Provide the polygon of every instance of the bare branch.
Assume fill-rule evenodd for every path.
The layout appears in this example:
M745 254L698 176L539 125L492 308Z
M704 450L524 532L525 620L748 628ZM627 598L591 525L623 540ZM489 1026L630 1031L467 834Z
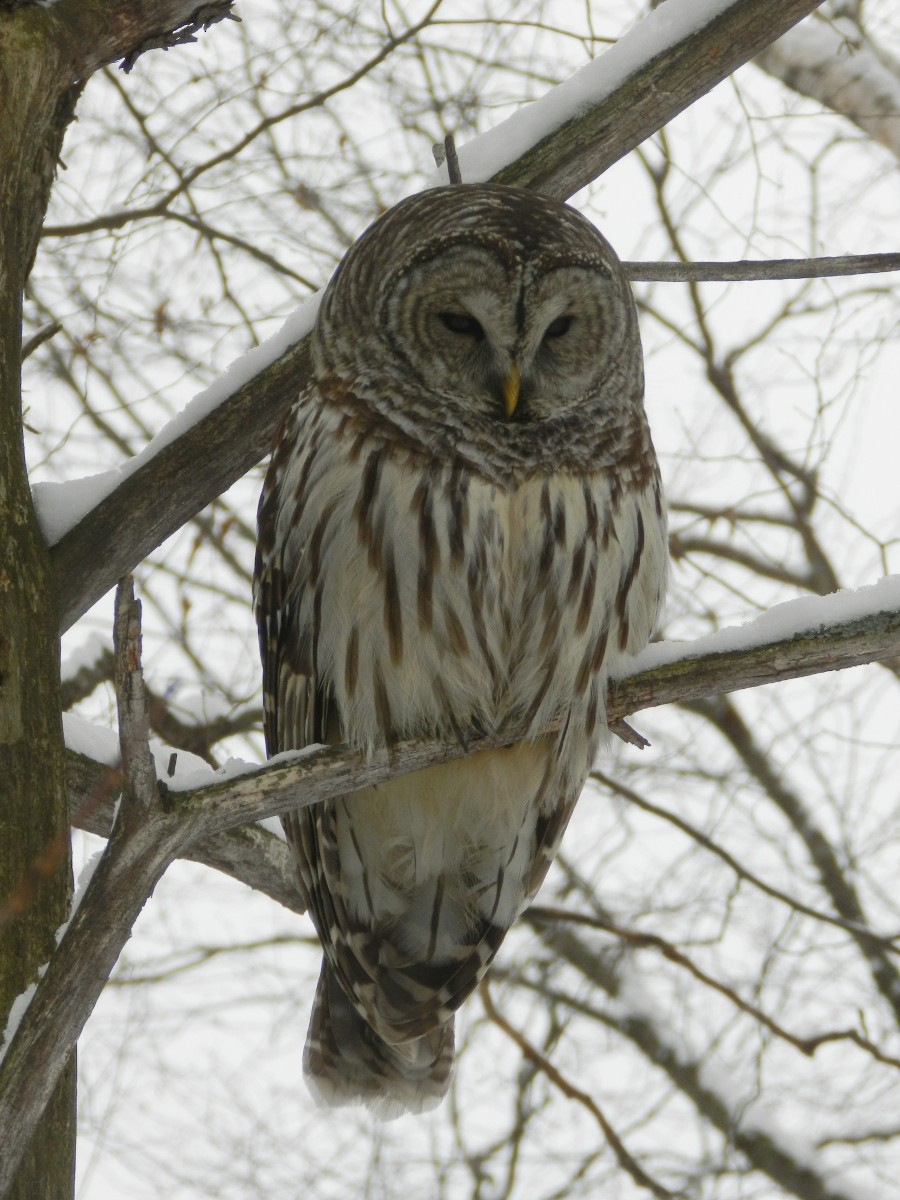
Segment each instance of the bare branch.
M70 84L82 82L104 65L122 59L124 68L129 71L135 60L147 50L172 46L196 40L194 34L226 19L239 20L232 12L233 0L207 0L206 4L192 0L113 0L104 4L56 4L52 18L47 14L46 39L58 46L60 52L60 75ZM37 5L26 6L33 10Z
M742 260L714 262L624 262L623 266L628 278L635 282L705 282L760 281L838 277L900 270L900 253L873 253L868 254L789 259L774 259L762 261Z
M516 184L566 198L591 182L622 157L818 7L821 0L738 0L700 23L689 18L676 38L666 37L660 53L634 67L629 64L614 73L617 80L609 95L583 109L494 177L499 182ZM676 10L674 0L670 0L643 20L647 25L657 19L671 26L697 9L691 2ZM467 155L463 146L460 157L465 171Z
M651 802L620 781L595 768L591 773L591 778L635 806L669 823L726 864L741 881L747 882L762 892L797 912L814 920L835 926L856 935L861 931L860 923L811 907L784 891L768 883L741 863L721 845L698 828L675 813ZM900 934L889 936L872 934L867 928L864 932L888 950L900 953Z
M153 49L167 50L172 47L190 43L196 43L197 39L194 35L201 31L205 32L214 24L225 19L238 22L242 19L232 12L232 0L208 0L194 11L188 19L173 28L166 28L159 32L149 34L134 48L126 55L120 65L124 73L129 73L140 56Z
M853 1029L835 1031L804 1037L792 1033L759 1008L743 999L733 988L703 970L690 958L670 942L658 935L639 930L626 928L615 922L594 914L585 914L555 906L532 905L528 910L529 922L558 924L564 922L585 926L609 933L638 949L652 949L685 970L706 987L726 997L734 1006L807 1057L812 1057L822 1046L838 1041L851 1041L883 1064L900 1069L900 1059L884 1053L871 1041Z
M338 796L435 763L450 761L470 752L503 746L524 736L525 727L506 729L469 745L409 741L371 758L345 747L316 748L287 763L276 763L248 775L188 792L171 792L166 803L150 806L141 821L123 820L125 805L115 823L104 857L19 1027L0 1070L0 1145L24 1146L147 896L171 861L192 846L194 857L210 852L210 840L229 828ZM609 691L609 715L612 722L635 710L689 697L702 696L872 660L885 653L896 653L900 638L900 610L891 610L804 632L749 649L687 657L617 682ZM127 595L120 606L124 619L130 612ZM6 1178L6 1163L0 1169L0 1191ZM97 767L108 779L108 767Z
M669 1024L656 1019L651 1013L620 1004L601 1014L595 1010L595 1017L616 1028L670 1079L675 1088L692 1102L698 1111L726 1140L728 1145L736 1147L758 1171L772 1179L784 1192L804 1200L852 1200L854 1194L827 1177L802 1157L793 1156L781 1140L756 1123L744 1119L738 1103L727 1091L718 1088L704 1061L689 1056L682 1041L672 1037ZM542 938L555 956L581 972L585 979L610 996L619 997L620 974L607 957L597 954L595 947L564 927L538 927Z
M683 1193L673 1193L652 1179L631 1155L602 1111L590 1095L574 1085L509 1022L498 1011L491 997L488 979L480 984L479 993L487 1017L518 1046L523 1056L543 1073L564 1095L580 1104L593 1116L614 1153L619 1164L637 1185L649 1191L660 1200L676 1200L676 1196L686 1200Z
M175 817L153 807L142 822L117 820L102 858L20 1022L0 1064L0 1144L5 1148L0 1160L0 1196L9 1188L21 1157L88 1018L110 974L135 921L163 872L184 847L184 827Z
M25 342L22 344L21 358L23 362L43 344L62 330L62 324L58 321L53 321L40 329Z

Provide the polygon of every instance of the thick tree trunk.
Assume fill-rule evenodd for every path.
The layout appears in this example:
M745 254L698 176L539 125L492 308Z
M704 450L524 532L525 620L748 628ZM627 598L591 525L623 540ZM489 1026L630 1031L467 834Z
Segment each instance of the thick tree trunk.
M48 553L32 507L23 449L20 376L22 291L32 262L63 135L72 114L77 89L71 87L30 21L0 17L0 268L0 1030L15 999L35 980L55 948L54 933L67 916L71 890L71 867L59 698L59 651L56 594ZM74 1180L75 1075L73 1055L22 1162L10 1194L16 1200L62 1200L72 1195Z

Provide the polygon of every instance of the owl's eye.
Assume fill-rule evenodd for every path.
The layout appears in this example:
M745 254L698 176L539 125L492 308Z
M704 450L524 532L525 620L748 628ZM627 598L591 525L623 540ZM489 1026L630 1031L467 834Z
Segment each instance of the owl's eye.
M437 315L445 327L453 333L473 337L480 340L484 337L484 332L480 323L473 317L468 314L456 312L442 312Z
M545 338L558 338L564 336L569 330L574 320L573 316L563 315L554 319L548 326L545 332Z

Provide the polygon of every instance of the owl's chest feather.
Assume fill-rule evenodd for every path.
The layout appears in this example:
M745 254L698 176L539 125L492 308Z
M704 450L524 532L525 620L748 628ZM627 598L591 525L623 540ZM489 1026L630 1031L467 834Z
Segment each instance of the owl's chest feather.
M561 708L599 706L596 683L633 637L647 639L659 593L642 601L641 629L631 630L621 592L636 585L647 546L640 503L617 506L605 476L536 476L505 490L455 463L435 469L417 467L375 445L356 457L321 452L295 458L281 485L298 499L300 519L284 532L302 625L315 631L317 670L334 695L345 738L372 747L392 738L494 728L513 715L525 716L535 731ZM649 548L659 558L659 537Z

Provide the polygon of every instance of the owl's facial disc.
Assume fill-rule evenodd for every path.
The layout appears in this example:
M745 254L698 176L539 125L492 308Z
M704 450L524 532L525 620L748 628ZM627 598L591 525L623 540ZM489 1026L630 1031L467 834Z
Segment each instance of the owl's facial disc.
M471 420L524 427L564 418L585 404L597 406L607 378L618 371L623 345L629 343L621 316L623 301L621 285L600 255L543 251L530 255L499 254L490 243L446 244L385 280L378 325L404 373L414 372L438 423Z

